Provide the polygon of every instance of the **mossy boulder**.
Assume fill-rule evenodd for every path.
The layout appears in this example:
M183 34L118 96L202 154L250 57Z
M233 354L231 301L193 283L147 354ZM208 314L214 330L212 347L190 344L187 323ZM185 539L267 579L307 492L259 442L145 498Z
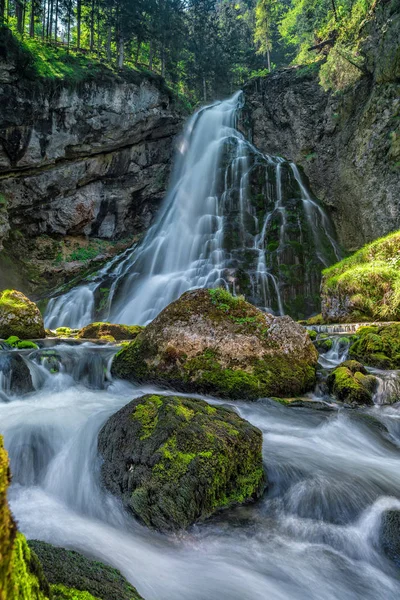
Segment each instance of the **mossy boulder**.
M340 401L355 405L373 405L373 396L378 384L376 377L369 375L364 366L356 361L352 360L348 360L340 364L328 377L327 382L329 391Z
M264 313L247 302L241 297L234 297L222 289L188 291L176 301L171 304L150 324L139 335L134 341L116 355L111 369L115 376L133 381L155 383L185 392L205 393L232 399L254 399L270 396L284 397L298 395L313 388L318 355L306 330L289 317L277 317Z
M30 340L21 340L16 336L11 336L11 337L4 341L11 347L19 349L31 349L36 350L40 348L37 344Z
M45 338L45 333L42 315L36 305L32 302L22 293L14 290L5 290L0 293L0 338L6 339L12 336L17 336L22 339Z
M381 522L380 535L380 541L383 551L387 557L395 563L400 568L400 510L388 510L383 513Z
M349 257L323 271L323 276L321 288L321 299L322 315L325 322L333 322L392 321L400 320L400 256L399 252L400 244L400 231L396 231L367 245Z
M320 353L325 353L332 349L333 345L333 340L326 334L320 334L320 335L315 342L315 345L317 349Z
M81 593L88 593L101 600L140 600L141 597L136 590L121 574L118 570L102 563L88 558L74 551L52 545L41 541L33 540L28 542L29 546L37 555L42 565L45 576L52 585L53 595L58 594L57 598L69 600L70 588Z
M372 367L383 369L400 369L400 323L396 323L380 326L375 326L363 327L358 330L355 337L355 341L350 348L349 353L350 357L360 361Z
M177 530L207 518L221 509L248 502L259 498L264 490L266 481L262 463L262 437L261 432L234 412L226 408L212 406L201 400L173 396L147 395L129 403L109 419L99 434L99 450L104 460L102 468L102 478L105 485L112 493L121 497L124 504L146 525L162 531Z
M93 323L83 328L78 332L77 337L85 339L101 339L109 342L111 337L113 341L118 340L134 340L142 331L144 327L133 325L133 326L113 324L106 322L96 322L98 323Z
M33 383L29 368L21 356L15 352L0 351L0 374L4 376L3 392L19 395L28 393L33 391Z
M10 482L10 475L8 457L3 445L3 439L0 435L0 596L1 600L47 600L50 595L50 588L35 553L31 551L27 544L25 537L18 531L7 502L7 489Z

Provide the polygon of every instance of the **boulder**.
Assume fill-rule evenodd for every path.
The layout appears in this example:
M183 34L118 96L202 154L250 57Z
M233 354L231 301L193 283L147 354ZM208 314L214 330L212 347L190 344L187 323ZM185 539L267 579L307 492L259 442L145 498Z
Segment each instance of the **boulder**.
M380 534L380 542L385 555L395 563L400 568L400 510L386 510L382 516Z
M45 333L42 315L36 305L20 292L13 290L0 291L0 338L6 339L12 336L17 336L22 339L45 338Z
M364 366L356 361L352 360L348 360L340 364L329 376L327 380L328 390L340 401L355 405L373 405L373 395L376 390L378 383L376 377L369 375Z
M202 289L187 292L161 312L159 316L140 333L136 340L116 354L111 370L115 376L133 381L155 383L185 392L205 393L232 399L254 399L270 396L285 397L298 395L313 388L318 355L306 330L287 316L279 317L264 313L247 302L241 297L234 297L225 290L219 288L214 290Z
M110 336L114 340L134 340L143 329L143 326L132 326L116 324L112 324L107 322L97 322L86 326L79 331L77 335L78 338L91 339L109 339L106 341L110 341Z
M3 380L3 384L0 388L0 392L9 393L19 395L28 393L34 390L30 371L26 363L18 353L10 351L11 352L0 351L0 374Z
M266 481L262 463L262 432L228 408L212 406L202 400L172 396L147 395L129 403L109 419L100 432L98 446L104 461L102 467L102 478L105 485L113 494L120 496L124 504L146 525L162 531L178 530L205 519L221 509L248 502L259 498L264 490Z
M356 340L351 346L349 351L350 357L360 361L372 367L383 369L400 369L400 323L386 325L376 326L368 326L360 328L357 332Z
M59 547L37 540L32 540L27 543L38 557L42 565L45 576L52 586L53 592L55 587L60 591L63 587L91 593L95 598L103 600L141 600L141 597L133 586L123 577L119 571L98 561L92 560L74 551Z

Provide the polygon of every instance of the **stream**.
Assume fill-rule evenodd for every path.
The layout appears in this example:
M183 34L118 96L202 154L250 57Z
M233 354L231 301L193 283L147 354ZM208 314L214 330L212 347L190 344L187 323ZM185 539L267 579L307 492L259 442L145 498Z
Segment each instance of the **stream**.
M240 402L228 403L245 418L262 430L264 463L270 482L269 491L258 503L223 512L186 532L174 535L161 535L142 526L124 511L118 501L103 490L99 481L99 457L97 453L97 434L108 417L132 399L155 389L112 380L109 369L116 347L109 345L86 343L58 342L54 349L59 364L39 358L49 350L20 351L32 374L35 391L22 397L10 396L0 404L0 429L10 456L13 480L9 495L12 511L26 536L77 550L117 567L147 600L311 600L394 600L400 596L400 574L379 548L379 529L383 510L400 507L400 456L400 413L397 406L377 406L363 410L317 410L287 407L266 399L251 403ZM218 403L216 399L206 398L210 403Z

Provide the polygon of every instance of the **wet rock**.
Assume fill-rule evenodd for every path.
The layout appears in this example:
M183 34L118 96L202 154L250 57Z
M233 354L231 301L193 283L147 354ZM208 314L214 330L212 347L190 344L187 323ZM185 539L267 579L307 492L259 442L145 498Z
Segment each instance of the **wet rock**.
M400 510L390 510L383 513L382 517L380 535L380 540L382 548L387 557L393 561L400 568Z
M339 401L355 405L373 405L373 396L378 384L376 377L369 375L364 366L356 361L350 360L342 363L328 376L327 383L328 389Z
M141 597L136 590L121 574L118 570L102 563L88 558L74 551L59 547L37 540L30 540L28 544L38 557L42 565L45 576L52 585L53 594L56 587L60 596L60 592L62 587L88 592L100 600L140 600Z
M0 338L6 339L12 336L17 336L23 339L32 338L45 338L45 333L43 319L39 310L36 305L20 292L13 290L6 290L0 293Z
M133 326L113 324L106 322L96 322L98 323L93 323L83 328L78 332L77 337L87 339L104 339L110 336L115 340L134 340L139 334L143 330L143 326Z
M234 412L225 408L211 406L202 400L172 396L147 395L128 404L109 419L100 432L98 446L103 459L102 476L105 486L113 493L121 497L124 504L141 520L148 526L164 531L185 528L198 521L202 521L221 509L248 502L260 497L265 487L265 477L262 464L262 437L261 432Z
M182 391L207 393L232 399L253 399L270 396L284 397L298 395L311 389L315 382L315 374L318 355L305 329L288 317L276 317L262 312L239 297L234 297L221 288L213 290L201 289L187 292L179 299L168 306L134 341L116 355L111 369L115 376L133 381L150 382L168 386Z
M369 366L384 369L400 369L400 323L386 325L362 327L357 332L356 340L350 348L349 353L350 357L361 361Z
M0 351L0 375L2 378L2 387L1 391L7 395L9 394L21 395L34 391L31 375L28 366L20 355L16 352L12 352Z

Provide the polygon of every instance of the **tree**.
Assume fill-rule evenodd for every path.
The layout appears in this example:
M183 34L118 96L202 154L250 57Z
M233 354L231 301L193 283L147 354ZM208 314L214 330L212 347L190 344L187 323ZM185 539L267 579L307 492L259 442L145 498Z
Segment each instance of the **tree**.
M267 65L268 71L271 71L271 64L272 36L272 26L276 11L276 0L258 0L255 13L255 31L254 36L255 42L258 48L257 53L267 57Z

